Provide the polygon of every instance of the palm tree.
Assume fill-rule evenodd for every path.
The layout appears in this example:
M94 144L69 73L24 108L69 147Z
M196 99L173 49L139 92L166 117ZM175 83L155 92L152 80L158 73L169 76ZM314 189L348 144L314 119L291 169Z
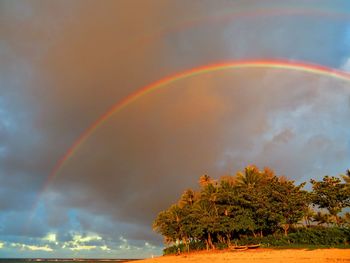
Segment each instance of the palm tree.
M218 189L217 186L210 183L207 185L201 190L200 195L200 199L205 202L208 202L215 212L216 215L218 215L218 211L217 206L216 207L218 193L217 192Z
M236 183L236 177L228 175L224 175L226 176L222 176L219 181L221 187L233 187Z
M215 229L218 223L218 220L216 208L212 206L212 203L207 199L200 199L200 200L195 206L195 211L200 219L199 221L201 226L205 241L207 250L209 250L209 248L215 249L215 246L212 239L212 235L215 231Z
M211 177L205 174L201 176L200 177L199 182L200 186L202 186L203 187L208 185L212 183L212 181Z
M256 166L250 165L252 166L247 166L244 171L244 174L240 172L239 171L236 175L237 184L238 186L253 187L257 185L261 182L262 178L262 175L258 168Z
M196 199L196 195L195 191L191 189L187 189L182 195L179 201L179 207L181 208L187 205L188 205L192 206L194 203Z

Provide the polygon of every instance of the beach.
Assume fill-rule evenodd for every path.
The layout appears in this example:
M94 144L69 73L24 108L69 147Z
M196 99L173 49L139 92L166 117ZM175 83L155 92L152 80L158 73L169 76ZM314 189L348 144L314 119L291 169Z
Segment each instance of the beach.
M286 263L292 263L296 262L301 263L312 263L335 262L350 262L350 249L318 249L314 250L300 249L264 249L260 248L255 250L235 251L200 252L178 255L163 256L151 259L142 260L141 263L183 263L187 262L196 263L207 263L211 262L222 263L226 262L241 263L277 263L281 262Z

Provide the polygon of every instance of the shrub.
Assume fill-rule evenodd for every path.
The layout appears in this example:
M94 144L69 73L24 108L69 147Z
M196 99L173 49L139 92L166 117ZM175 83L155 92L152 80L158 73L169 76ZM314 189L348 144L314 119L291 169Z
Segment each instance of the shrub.
M286 236L280 234L270 235L263 237L257 237L247 236L231 241L232 244L242 245L259 244L268 247L270 246L275 247L298 247L313 246L317 247L328 246L335 246L344 245L346 246L350 244L350 228L328 227L320 227L305 228L297 228L292 230L295 231ZM171 254L176 254L180 248L180 252L187 252L187 247L183 244L175 245L164 249L164 255ZM204 241L190 242L190 251L201 250L206 250L206 245ZM216 243L216 249L227 249L227 244L225 243Z
M217 249L222 250L228 248L228 245L225 243L216 243L215 245Z
M325 228L327 227L316 227L312 228L300 228L295 232L288 235L288 238L291 244L301 244L322 245L337 245L348 244L350 241L350 229L345 228L333 227Z
M164 249L163 250L163 255L175 254L179 251L182 253L187 252L187 248L186 245L181 243L181 244L168 247ZM195 241L197 242L191 242L189 245L189 247L190 251L201 250L202 250L206 249L206 245L205 242L199 241Z

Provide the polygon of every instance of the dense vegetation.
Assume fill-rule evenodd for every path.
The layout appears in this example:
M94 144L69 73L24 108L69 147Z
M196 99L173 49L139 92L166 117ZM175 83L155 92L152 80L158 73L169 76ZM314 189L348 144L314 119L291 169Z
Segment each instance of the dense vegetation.
M292 181L280 176L276 176L272 170L268 168L261 170L254 166L247 166L243 172L239 172L234 176L225 176L213 181L208 175L201 176L199 182L201 188L197 191L189 189L184 192L177 203L172 205L166 210L159 213L153 224L154 230L164 236L165 242L168 246L163 252L172 253L178 250L227 248L234 244L260 243L273 246L298 245L345 245L350 243L350 213L342 213L343 209L350 206L350 171L339 177L325 176L321 181L311 180L312 191L303 190L305 183L297 185Z

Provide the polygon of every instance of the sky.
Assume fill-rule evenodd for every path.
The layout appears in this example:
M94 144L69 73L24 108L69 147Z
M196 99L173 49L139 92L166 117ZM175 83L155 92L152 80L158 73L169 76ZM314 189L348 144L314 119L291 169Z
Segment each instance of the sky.
M199 176L207 173L214 178L235 173L249 164L267 166L297 182L307 182L312 178L319 179L326 175L339 175L349 168L350 154L350 81L310 72L279 68L238 68L209 72L175 80L159 89L145 94L107 118L79 144L53 175L56 166L88 128L127 96L156 81L183 71L211 64L244 60L276 60L312 64L350 73L350 4L348 0L267 1L253 0L141 0L98 1L82 0L39 1L0 0L0 257L69 257L142 258L161 254L163 238L152 231L152 222L158 213L174 203L186 188L196 188Z

